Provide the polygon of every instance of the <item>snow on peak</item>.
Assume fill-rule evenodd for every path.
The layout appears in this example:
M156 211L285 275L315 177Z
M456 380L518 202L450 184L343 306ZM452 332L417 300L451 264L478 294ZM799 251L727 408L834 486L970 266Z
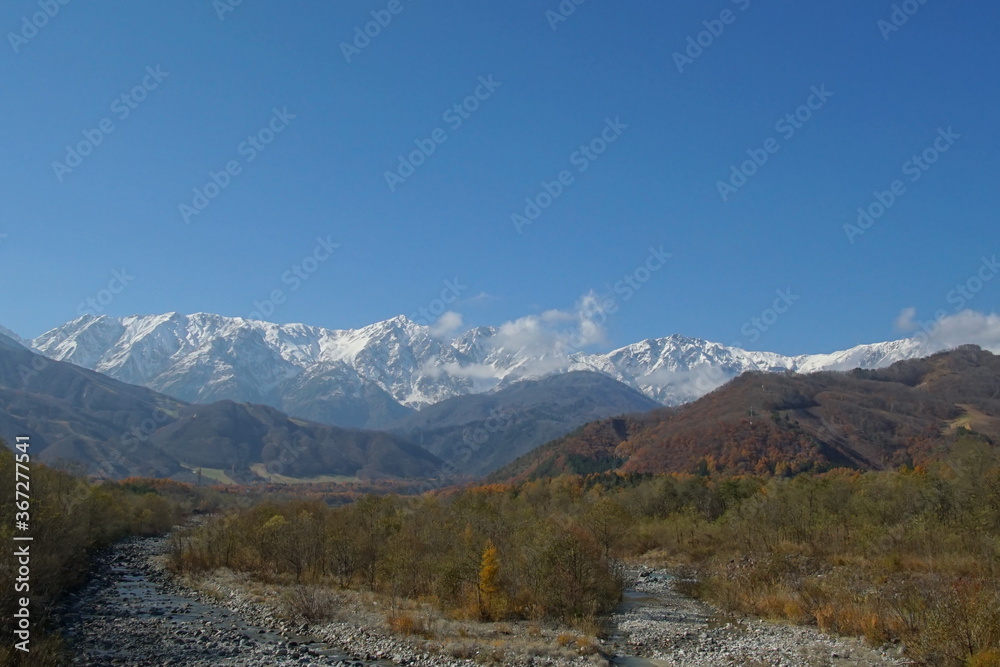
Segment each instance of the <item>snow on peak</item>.
M402 315L356 329L335 330L301 324L280 324L207 313L122 316L84 316L38 337L30 345L47 356L97 370L127 382L144 385L194 402L227 398L281 405L293 394L311 391L310 398L321 401L335 397L367 397L381 391L403 406L418 408L455 396L486 391L514 381L574 370L590 370L604 373L667 405L693 400L746 371L795 372L881 367L926 353L914 339L860 346L828 354L790 356L745 350L679 334L640 341L600 355L574 350L564 340L555 338L541 342L515 327L476 327L445 341L434 335L431 327L417 324Z

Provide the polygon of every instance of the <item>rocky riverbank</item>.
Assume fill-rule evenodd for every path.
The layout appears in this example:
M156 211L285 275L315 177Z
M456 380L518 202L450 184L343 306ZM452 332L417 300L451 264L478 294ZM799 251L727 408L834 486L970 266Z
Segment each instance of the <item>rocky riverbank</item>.
M155 561L166 549L166 538L133 538L120 542L97 556L91 580L79 591L68 596L61 607L62 632L70 649L72 664L92 666L117 665L182 665L196 667L223 665L245 665L249 667L360 664L360 658L309 639L279 632L202 598L179 584Z
M627 570L629 585L620 609L609 619L612 635L609 642L615 653L645 658L625 657L613 659L615 663L635 667L642 665L675 665L689 667L753 666L758 667L849 667L910 665L909 661L902 659L896 649L873 650L857 639L829 636L816 629L749 619L733 622L724 620L715 608L677 592L675 579L667 572L646 567L632 567Z
M181 665L197 667L220 665L299 667L327 665L350 667L405 665L433 667L482 664L602 667L608 664L593 647L581 654L575 641L564 647L554 631L533 628L526 624L483 624L430 619L426 635L397 636L386 626L386 611L376 596L348 591L327 593L322 602L332 618L310 624L298 619L289 605L288 587L264 585L224 571L194 582L177 580L164 569L167 540L162 538L126 539L98 555L89 584L66 598L59 612L62 632L67 641L74 665Z
M475 623L445 618L431 609L411 606L393 614L410 618L418 627L403 636L390 630L385 600L373 595L349 591L295 591L222 572L195 582L180 582L164 570L162 557L167 545L165 537L125 540L99 556L90 583L65 601L61 612L63 631L77 665L174 665L317 666L410 665L417 667L488 664L583 667L684 665L691 667L731 665L781 667L818 666L844 667L909 665L894 651L873 650L856 639L831 637L813 629L754 620L723 622L712 607L677 593L674 579L666 572L646 567L627 568L629 584L622 606L606 620L606 636L602 639L568 630L528 623ZM322 607L323 618L306 624L295 612L303 606ZM295 593L317 596L296 604Z

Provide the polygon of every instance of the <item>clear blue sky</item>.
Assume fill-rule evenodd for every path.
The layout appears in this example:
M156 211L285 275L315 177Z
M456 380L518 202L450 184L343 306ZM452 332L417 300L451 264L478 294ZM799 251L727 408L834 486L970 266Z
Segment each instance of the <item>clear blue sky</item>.
M72 0L51 17L36 16L51 0L7 0L0 11L0 87L4 95L0 164L2 186L0 323L29 338L75 317L86 298L98 298L124 266L127 284L100 310L115 315L176 311L248 316L275 288L285 297L269 319L347 329L428 307L456 277L462 294L450 305L468 325L493 324L550 309L570 310L590 290L616 298L617 311L607 320L608 346L676 333L787 353L827 351L901 336L892 323L907 306L923 319L957 308L948 293L979 271L982 256L998 252L1000 6L987 0L929 0L890 33L892 2L760 0L685 2L588 0L563 22L545 16L559 1L400 1L390 23L347 59L342 44L393 2L246 1L223 13L231 0L146 3ZM555 201L519 233L510 217L566 169L572 178ZM905 189L880 219L850 242L844 227L898 178ZM445 139L411 176L389 188L385 173L436 131ZM239 173L188 223L179 209L232 160ZM724 201L717 183L773 137L767 161ZM798 300L751 343L741 331L788 287ZM958 135L915 182L903 164L933 145L940 127ZM340 245L303 282L285 273L314 253L318 236ZM798 128L775 125L824 85L830 93ZM52 165L66 161L66 146L87 142L84 131L101 141L71 172ZM985 282L966 307L996 312L1000 280ZM699 37L707 45L679 70L675 56L711 27L722 34ZM602 134L616 139L594 160L573 153ZM639 268L660 245L672 257L651 275ZM244 142L271 124L281 129L261 151ZM467 118L444 113L478 91ZM640 280L638 291L614 285L629 273ZM628 126L607 131L606 118Z

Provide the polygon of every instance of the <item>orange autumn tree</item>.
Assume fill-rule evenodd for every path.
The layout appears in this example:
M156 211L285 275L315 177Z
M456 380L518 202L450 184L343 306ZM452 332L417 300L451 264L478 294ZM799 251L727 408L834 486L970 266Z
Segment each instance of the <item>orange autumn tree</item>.
M499 616L501 611L500 596L501 592L499 578L499 561L497 549L493 542L489 541L483 553L479 575L479 590L480 612L481 617L496 620Z

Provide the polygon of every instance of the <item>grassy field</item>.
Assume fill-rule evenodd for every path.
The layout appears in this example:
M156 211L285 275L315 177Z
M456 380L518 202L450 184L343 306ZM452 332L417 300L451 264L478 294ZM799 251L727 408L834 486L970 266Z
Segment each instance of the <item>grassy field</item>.
M269 472L267 470L266 464L262 463L251 465L251 470L258 476L272 483L289 484L337 483L347 484L359 482L358 478L345 476L333 475L322 475L305 478L296 478Z
M208 479L227 485L234 485L238 483L231 479L224 470L200 467L190 465L182 463L182 467L194 473L201 472L202 477Z

